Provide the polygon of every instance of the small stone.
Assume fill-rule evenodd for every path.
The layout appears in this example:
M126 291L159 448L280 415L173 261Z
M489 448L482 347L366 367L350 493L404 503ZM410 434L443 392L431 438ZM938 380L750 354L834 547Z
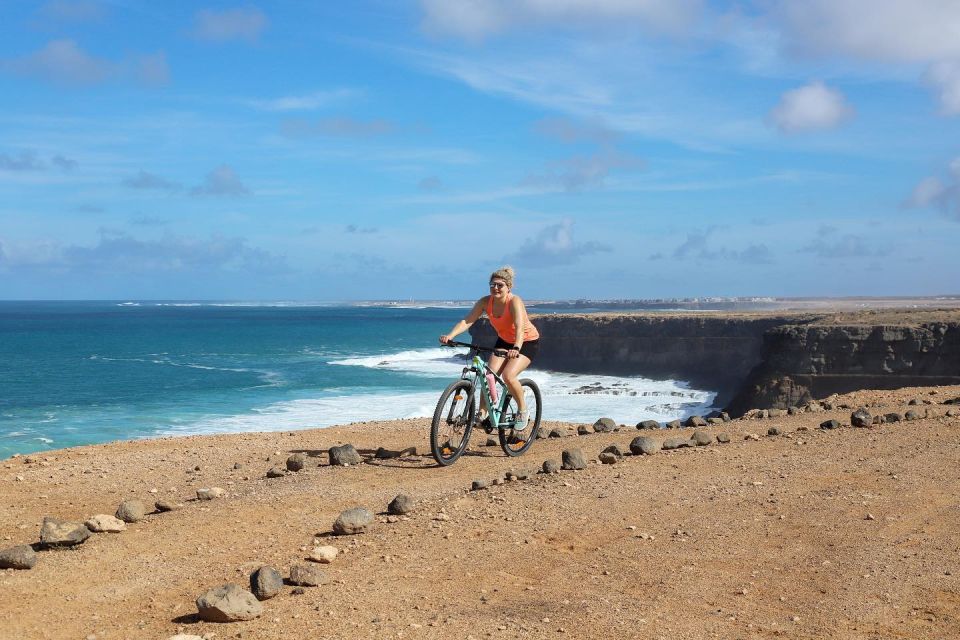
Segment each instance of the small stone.
M143 519L146 513L146 507L142 501L135 499L129 499L122 502L119 506L116 512L116 517L121 520L127 523L134 523Z
M339 554L339 550L336 547L328 545L314 547L308 559L323 564L330 564L336 559Z
M618 445L614 444L610 445L603 449L601 453L609 453L615 456L618 460L624 458L624 452L620 449Z
M687 418L684 424L687 427L702 427L707 425L706 421L702 417L698 416L691 416Z
M911 409L905 412L904 417L906 421L913 421L921 419L923 417L919 411Z
M707 432L700 430L698 430L693 433L693 435L691 439L696 446L704 446L712 444L714 441L713 435Z
M782 417L786 412L782 409L776 408L772 408L767 410L767 418L775 418Z
M586 425L579 425L577 429L577 434L582 436L583 435L587 435L591 433L591 428Z
M405 515L411 513L415 507L415 502L409 495L400 493L388 504L388 513L394 515Z
M476 479L472 481L471 488L472 491L476 491L489 488L489 482L485 480L480 479Z
M561 438L562 434L560 430L556 428L552 429L551 429L548 435L548 438Z
M291 584L298 586L311 587L319 586L328 582L327 576L317 565L311 564L296 564L291 567L289 580Z
M677 437L675 438L669 438L665 440L662 444L662 450L670 450L677 449L690 446L690 441L685 438Z
M875 518L873 514L869 513L867 513L865 517L865 520L871 521L875 520Z
M303 595L307 592L306 591L303 587L296 587L291 591L291 595L300 596L298 595Z
M726 444L732 442L729 434L725 432L719 432L716 437L718 443Z
M830 430L840 428L841 424L835 419L831 419L825 421L820 424L820 428L826 430Z
M118 518L104 514L99 514L91 517L85 522L85 526L91 531L95 533L104 533L102 532L116 533L124 531L126 527L125 522Z
M36 554L33 548L28 545L18 545L0 550L0 569L28 570L34 567L36 563Z
M486 448L487 447L494 447L498 446L498 442L495 438L489 437L488 437L485 443Z
M278 478L286 476L286 471L277 467L274 467L269 469L266 473L266 478Z
M373 516L371 512L362 507L356 507L351 509L343 511L338 517L333 525L333 533L336 535L351 535L365 532L367 528L373 521Z
M331 466L339 466L354 465L362 463L363 459L352 444L345 444L343 445L330 448L328 452Z
M286 462L286 470L293 472L298 472L303 470L306 466L307 456L303 453L295 453L288 458Z
M227 584L202 594L196 601L199 617L203 620L209 622L229 622L251 620L260 616L263 611L262 605L253 594L234 584Z
M783 434L783 431L777 426L772 426L768 428L767 435L770 436L778 436Z
M906 403L910 406L916 406L921 404L921 400L915 398L910 400Z
M266 600L274 597L281 592L283 585L283 579L281 574L277 570L265 564L250 574L250 581L251 591L258 600Z
M792 416L799 415L801 412L799 408L795 406L788 406L787 411L788 415Z
M83 523L58 520L50 517L45 517L41 528L40 541L43 546L50 547L67 547L81 544L89 538L91 533Z
M850 418L851 426L862 428L871 426L873 422L873 419L870 413L863 408L860 408L851 414Z
M719 425L724 423L723 419L719 417L709 417L711 418L707 418L707 421L708 425Z
M172 636L167 640L208 640L203 637L190 634L178 634L174 636Z
M647 430L660 429L660 423L654 420L646 420L639 422L636 426L637 429L643 429Z
M616 464L620 459L615 455L611 453L605 452L599 453L599 459L602 464L609 465Z
M547 474L551 474L558 473L560 465L556 461L552 459L547 459L542 464L542 473Z
M630 451L635 455L653 455L661 449L660 441L654 438L647 436L638 436L631 441L630 446Z
M173 511L179 508L181 505L172 501L166 500L160 500L155 502L155 507L156 511L163 513Z
M665 428L672 429L678 429L682 427L682 422L678 419L665 423Z
M562 453L562 463L561 468L565 470L581 470L587 467L586 461L581 450L577 448L575 449L564 450Z
M616 422L610 418L604 417L599 419L594 423L593 428L595 432L600 433L612 432L617 426Z
M752 433L748 433L744 435L744 440L759 441L761 437L757 434Z
M226 491L219 487L211 487L209 488L205 488L197 489L196 494L198 500L203 501L210 501L221 497L225 495Z

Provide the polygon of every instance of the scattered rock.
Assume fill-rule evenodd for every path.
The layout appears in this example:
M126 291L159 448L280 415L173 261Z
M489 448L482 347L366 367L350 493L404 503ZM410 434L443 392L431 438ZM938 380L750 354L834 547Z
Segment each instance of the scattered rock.
M903 420L903 416L901 414L894 412L888 413L884 416L887 423L892 423L899 422Z
M290 583L297 586L312 587L319 586L328 582L326 574L315 564L296 564L291 567L289 579Z
M415 507L415 502L409 495L400 493L388 504L388 513L392 515L405 515L411 513Z
M730 416L727 412L723 411L724 412L721 412L719 417L725 422L727 422L731 421L731 417Z
M820 428L825 430L830 429L836 429L841 427L840 422L834 419L830 419L825 421L820 424Z
M624 456L624 452L620 449L618 445L614 444L610 445L603 449L602 453L609 453L615 455L619 459Z
M135 523L141 520L145 517L147 509L143 502L137 499L129 499L123 501L119 506L116 512L116 517L126 523Z
M264 565L253 572L250 576L250 584L253 595L259 600L266 600L276 596L281 592L283 585L283 579L281 574L276 570L270 566Z
M778 436L784 434L780 427L776 426L772 426L768 428L767 435L770 436Z
M548 435L549 438L561 438L562 434L560 430L556 428L552 429L551 429Z
M278 478L286 476L286 471L277 467L274 467L269 469L266 473L266 478Z
M910 400L906 403L910 406L916 406L922 404L920 400L915 398Z
M558 473L560 468L559 464L555 460L549 459L542 462L542 472L545 474L551 474Z
M803 407L804 412L812 413L823 412L825 408L821 404L814 402L808 404Z
M767 418L777 418L782 417L786 412L782 409L776 408L772 408L767 410Z
M704 446L712 444L714 442L714 438L712 434L706 432L701 430L698 430L693 433L693 435L691 439L696 446Z
M77 522L63 521L50 517L45 517L41 528L40 541L43 546L50 547L66 547L78 545L86 541L92 533L83 523Z
M872 425L873 419L870 413L865 408L860 408L851 414L850 418L851 426L863 428L864 427L868 427Z
M489 488L489 482L486 480L478 479L472 480L471 489L472 491L476 491Z
M518 469L512 468L507 471L505 475L505 479L509 481L521 480L525 480L529 478L530 472L525 469Z
M370 511L362 507L356 507L351 509L343 511L338 517L333 525L333 533L336 535L351 535L365 532L367 528L373 521L373 516Z
M911 409L905 412L904 417L906 421L912 421L921 419L923 417L919 411Z
M960 410L959 410L955 408L951 408L946 411L945 414L946 417L955 417L960 416Z
M787 412L789 416L799 415L801 412L800 408L795 406L790 406L787 408Z
M635 455L653 455L662 448L659 440L648 436L638 436L631 441L630 446L631 452Z
M485 446L490 447L494 447L498 446L498 442L495 438L489 437L488 437L486 441Z
M354 465L362 463L363 459L352 444L345 444L340 446L336 446L329 449L328 453L331 466L339 466Z
M260 616L264 608L253 594L234 584L227 584L211 590L202 595L196 600L199 616L203 620L209 622L230 622L251 620Z
M729 434L725 432L721 432L716 435L717 442L723 444L730 443L731 439Z
M646 430L659 429L660 427L660 423L654 420L646 420L639 422L636 426L637 429L648 429Z
M105 532L116 533L124 531L126 526L124 521L116 517L104 514L99 514L91 517L85 522L85 526L91 531L95 533L101 533Z
M688 439L679 437L665 439L662 445L662 450L670 450L677 449L685 447L690 446L690 442Z
M175 510L183 506L170 500L160 500L155 502L155 507L156 511L161 513L170 512Z
M757 434L752 433L748 433L744 435L744 440L759 441L761 437Z
M196 494L198 500L205 501L213 500L222 497L226 494L225 490L219 487L211 487L209 488L205 488L197 489Z
M36 563L36 554L33 548L28 545L18 545L0 550L0 569L28 570L34 567Z
M593 426L594 431L598 433L612 432L617 426L616 422L610 418L602 417L595 422Z
M615 464L621 459L612 453L607 452L603 452L599 454L599 459L602 464Z
M201 636L198 636L190 634L176 634L178 635L172 636L167 640L207 640Z
M591 433L591 428L586 425L580 425L577 429L577 434L580 435L587 435Z
M887 421L884 415L874 415L873 418L872 423L876 425L877 424L883 424Z
M536 436L537 439L544 439L548 438L548 433L546 429L542 427L541 427L537 429Z
M700 416L691 416L685 421L684 425L688 427L701 427L707 425L706 421Z
M587 464L582 452L579 448L575 449L562 450L562 463L561 468L565 470L581 470L586 468Z
M678 419L665 423L665 428L672 429L677 429L682 427L682 422Z
M336 559L339 554L339 550L336 547L328 545L314 547L308 559L323 564L330 564Z
M293 472L298 472L303 470L306 466L307 458L304 453L296 453L287 458L286 464L286 470Z
M707 420L708 425L716 425L723 424L724 422L723 418L717 417L708 417Z

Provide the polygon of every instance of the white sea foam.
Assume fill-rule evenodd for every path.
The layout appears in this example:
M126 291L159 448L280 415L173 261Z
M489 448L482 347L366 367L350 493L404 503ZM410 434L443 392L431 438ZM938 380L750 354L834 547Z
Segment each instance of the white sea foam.
M455 349L448 347L437 347L433 348L403 351L396 353L361 356L330 361L331 365L354 366L389 370L430 377L446 377L458 375L467 364L467 349Z

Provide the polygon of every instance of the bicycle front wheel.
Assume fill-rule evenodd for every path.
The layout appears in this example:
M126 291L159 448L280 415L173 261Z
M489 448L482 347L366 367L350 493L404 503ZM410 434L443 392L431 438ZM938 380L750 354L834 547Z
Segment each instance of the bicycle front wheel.
M439 465L446 466L453 464L463 453L468 445L475 415L474 396L474 386L470 381L460 379L450 384L441 395L436 407L431 424L430 442L432 455Z
M519 456L527 451L537 437L542 415L542 398L540 390L536 383L530 379L521 379L520 383L523 390L524 399L530 420L527 428L521 431L506 427L499 430L499 439L501 447L508 456ZM508 394L508 400L505 406L505 417L504 422L511 423L516 420L519 411L519 407L515 399Z

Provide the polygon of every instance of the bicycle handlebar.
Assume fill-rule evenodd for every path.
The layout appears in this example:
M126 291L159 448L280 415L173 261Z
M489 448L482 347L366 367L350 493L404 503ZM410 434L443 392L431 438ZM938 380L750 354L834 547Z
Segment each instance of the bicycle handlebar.
M492 348L473 344L455 341L450 340L443 346L456 347L466 347L481 352L487 352L492 353L495 355L507 355L507 350Z

